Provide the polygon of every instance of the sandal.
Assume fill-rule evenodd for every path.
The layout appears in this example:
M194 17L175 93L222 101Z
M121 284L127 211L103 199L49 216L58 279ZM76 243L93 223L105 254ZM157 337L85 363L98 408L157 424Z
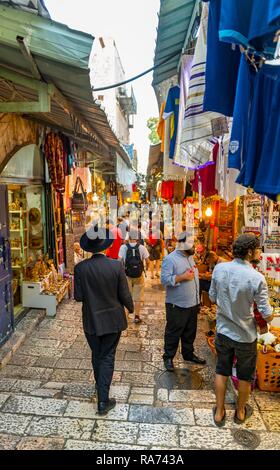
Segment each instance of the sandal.
M139 316L135 316L134 323L138 324L139 323L142 321Z
M247 419L251 417L253 413L253 409L248 403L245 407L245 416L243 420L239 419L237 415L237 410L235 410L234 421L237 424L243 424L246 420Z
M217 421L215 418L217 408L216 406L212 408L213 418L215 425L220 428L221 426L222 428L225 424L226 416L226 411L224 408L224 415L222 419L223 420Z

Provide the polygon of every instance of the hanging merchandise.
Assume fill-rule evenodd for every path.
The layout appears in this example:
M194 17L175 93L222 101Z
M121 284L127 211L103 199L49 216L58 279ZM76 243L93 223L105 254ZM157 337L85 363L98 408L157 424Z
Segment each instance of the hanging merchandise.
M198 185L198 189L199 203L199 220L203 219L202 218L202 183L199 177Z
M174 181L164 181L162 182L161 191L161 198L169 201L173 201L172 200L174 196Z
M187 99L189 91L189 83L192 65L193 57L192 55L183 55L181 60L180 81L180 100L179 107L178 126L176 146L174 160L175 164L185 167L186 163L184 156L181 152L181 146L180 146L184 116Z
M216 112L206 113L203 110L203 103L205 88L205 77L206 57L207 45L206 40L207 34L208 12L208 4L203 4L199 34L196 45L194 54L189 85L189 91L186 104L180 145L181 147L181 158L185 162L185 166L192 168L202 165L211 160L213 145L207 139L212 138L212 129L211 120L222 116Z
M161 152L164 152L165 134L165 121L163 117L164 110L166 105L166 103L164 100L161 105L160 111L159 120L157 127L157 133L161 141Z
M218 112L227 116L232 116L233 112L236 90L236 85L239 66L241 54L239 48L223 42L219 41L219 30L220 16L222 0L210 0L209 9L207 40L207 55L206 64L205 87L204 103L203 107L204 111ZM225 0L230 4L232 0Z
M213 163L203 167L199 168L195 173L195 177L192 182L192 187L194 192L198 192L198 184L201 180L202 188L202 193L204 197L209 197L218 193L215 187L216 164L219 148L218 142L213 149Z
M262 201L260 196L256 195L251 195L253 196L246 196L244 199L244 209L245 227L248 228L260 229L261 227L262 213Z
M175 154L176 143L178 126L179 109L180 95L180 89L179 85L175 85L170 88L168 94L164 111L163 115L163 119L170 118L170 127L169 132L170 130L169 136L170 140L169 149L169 158L173 159Z
M228 156L229 142L228 140L224 141L221 139L219 143L219 149L216 168L215 185L216 188L220 197L228 203L233 202L237 197L242 196L247 194L247 189L240 185L235 182L238 175L238 170L232 168L228 168Z
M163 167L163 171L164 179L168 180L172 180L179 179L184 180L186 176L186 169L175 164L173 160L169 158L169 147L170 143L169 139L170 127L170 117L165 120L165 139L164 146Z
M273 57L276 46L274 39L275 34L279 26L280 16L280 5L279 0L245 0L221 0L220 11L220 21L218 27L220 40L225 42L239 44L247 48L248 47L254 48L258 52L264 52L265 54Z
M229 166L241 170L236 182L244 186L254 188L255 192L266 195L271 199L276 200L280 191L279 164L280 126L279 104L280 94L280 66L264 64L259 70L246 61L245 54L242 59L239 75L237 96L235 106L232 132L231 136ZM269 155L269 166L266 162Z
M50 178L54 188L63 192L65 189L65 179L63 159L64 159L64 150L63 143L59 136L52 132L46 135L44 148L45 156L47 161Z
M88 206L87 196L87 192L84 189L82 181L79 176L77 177L72 197L71 206L72 210L75 210L86 211Z

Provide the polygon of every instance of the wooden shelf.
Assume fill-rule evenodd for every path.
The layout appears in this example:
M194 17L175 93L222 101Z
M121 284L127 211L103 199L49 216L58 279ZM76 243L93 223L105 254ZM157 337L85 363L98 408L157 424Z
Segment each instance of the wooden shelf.
M25 210L16 210L14 211L9 211L10 214L16 214L27 213L27 211Z

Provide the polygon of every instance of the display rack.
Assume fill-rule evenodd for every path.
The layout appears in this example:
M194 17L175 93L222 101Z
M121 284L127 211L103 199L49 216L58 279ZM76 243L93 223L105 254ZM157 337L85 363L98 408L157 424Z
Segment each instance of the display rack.
M54 276L51 271L45 278L40 281L36 282L32 281L23 281L22 297L23 301L23 306L31 308L42 308L47 310L47 316L54 317L56 314L57 305L66 297L70 298L69 297L70 281L62 279L60 280Z

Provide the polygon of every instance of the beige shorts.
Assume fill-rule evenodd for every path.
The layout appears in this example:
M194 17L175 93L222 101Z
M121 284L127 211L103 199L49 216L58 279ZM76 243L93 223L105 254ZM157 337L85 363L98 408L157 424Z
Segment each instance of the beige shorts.
M144 277L143 275L139 278L131 278L127 277L129 288L134 302L140 302L144 300Z

